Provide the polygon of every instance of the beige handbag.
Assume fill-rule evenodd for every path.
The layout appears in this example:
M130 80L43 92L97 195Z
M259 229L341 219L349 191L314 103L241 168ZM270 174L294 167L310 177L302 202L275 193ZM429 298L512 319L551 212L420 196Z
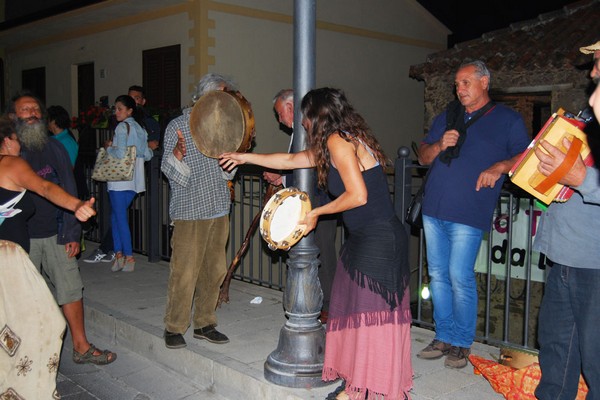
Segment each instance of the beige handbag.
M121 159L109 155L104 148L100 148L98 152L92 175L92 179L99 181L128 181L133 179L136 156L136 146L128 146L124 157Z
M125 154L122 159L114 157L108 154L104 148L100 148L98 152L92 175L92 179L105 182L110 181L128 181L133 179L136 157L136 146L128 146ZM129 124L127 124L128 135L129 133Z

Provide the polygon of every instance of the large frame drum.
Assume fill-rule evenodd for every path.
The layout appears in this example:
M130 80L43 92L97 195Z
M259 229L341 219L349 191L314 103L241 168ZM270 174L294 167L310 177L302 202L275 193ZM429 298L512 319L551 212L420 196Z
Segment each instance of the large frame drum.
M253 113L249 102L238 92L223 90L209 92L204 95L194 104L190 117L190 124L191 134L197 149L207 157L216 158L221 154L227 152L244 152L250 149L255 132L255 123Z

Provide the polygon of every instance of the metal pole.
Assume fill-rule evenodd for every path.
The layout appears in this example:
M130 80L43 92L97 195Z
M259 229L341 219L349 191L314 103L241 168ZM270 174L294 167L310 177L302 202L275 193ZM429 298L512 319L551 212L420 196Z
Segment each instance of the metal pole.
M282 386L299 388L321 386L325 384L321 379L323 364L325 340L325 330L317 319L322 306L323 296L318 277L318 248L314 245L312 232L289 251L286 287L284 294L284 307L288 320L281 330L277 348L268 356L264 368L264 376L268 381ZM291 151L296 152L306 149L306 134L301 124L300 106L302 98L315 84L316 0L294 0L294 139ZM314 199L315 178L313 169L294 170L294 181L300 189L308 193Z
M148 211L147 216L148 229L147 246L148 262L159 262L161 259L159 250L160 248L160 208L159 195L160 191L159 187L161 183L161 172L160 167L161 159L160 155L155 154L147 165L148 176L147 199L146 207Z

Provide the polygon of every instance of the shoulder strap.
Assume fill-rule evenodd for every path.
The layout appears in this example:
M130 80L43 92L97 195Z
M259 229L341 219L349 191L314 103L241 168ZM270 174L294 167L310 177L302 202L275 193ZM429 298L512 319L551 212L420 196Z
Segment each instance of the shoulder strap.
M495 107L496 103L493 101L489 101L486 105L479 110L478 111L465 125L465 128L468 128L470 126L494 107Z
M122 121L126 124L127 130L127 136L129 136L130 131L130 127L129 123L125 122L127 121ZM116 135L116 131L114 131L113 137L113 141L114 143L114 139Z
M447 120L446 130L455 129L459 132L459 137L455 146L449 147L439 154L439 160L445 164L450 165L451 160L458 157L460 153L460 149L465 140L468 128L482 116L495 106L495 102L490 101L474 114L468 122L464 122L464 107L457 99L448 105L446 118Z

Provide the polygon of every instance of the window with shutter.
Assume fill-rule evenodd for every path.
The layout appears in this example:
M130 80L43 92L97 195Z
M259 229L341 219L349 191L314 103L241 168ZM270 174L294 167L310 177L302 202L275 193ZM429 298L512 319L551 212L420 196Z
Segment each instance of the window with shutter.
M175 45L171 46L163 47L143 51L143 85L147 102L147 107L151 108L170 109L178 109L181 105L180 57L180 45Z

